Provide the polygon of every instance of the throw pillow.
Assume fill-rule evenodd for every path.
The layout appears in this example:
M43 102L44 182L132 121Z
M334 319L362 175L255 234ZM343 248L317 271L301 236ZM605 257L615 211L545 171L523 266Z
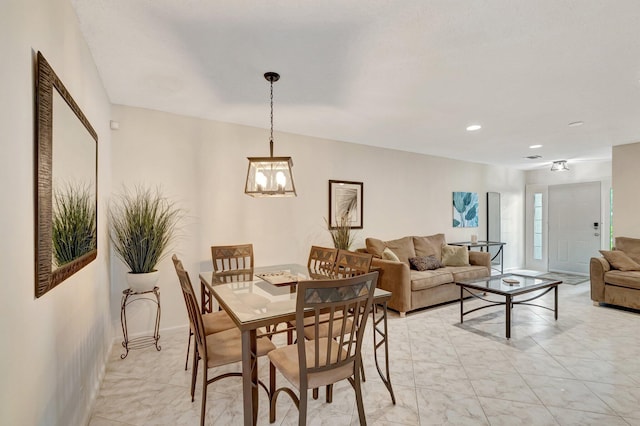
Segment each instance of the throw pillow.
M424 256L409 258L409 261L412 269L419 271L434 270L443 267L442 263L433 255L428 256Z
M442 263L446 266L469 266L469 258L468 249L463 246L456 246L444 245L442 248Z
M382 259L398 262L400 261L398 257L392 250L387 247L383 250L382 255Z
M619 250L609 251L603 250L599 250L602 255L613 268L623 271L640 271L640 265L629 257L625 252Z

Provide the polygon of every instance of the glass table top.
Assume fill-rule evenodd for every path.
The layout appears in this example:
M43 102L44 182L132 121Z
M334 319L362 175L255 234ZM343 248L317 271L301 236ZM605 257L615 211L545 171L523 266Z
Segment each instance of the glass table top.
M277 317L284 317L294 315L296 308L297 286L293 284L274 285L257 276L257 274L280 275L280 273L295 277L300 281L312 279L324 279L331 278L321 271L310 269L303 265L292 264L255 267L252 271L242 271L237 274L230 273L216 274L212 271L205 271L200 273L200 279L214 294L217 300L221 303L231 316L236 318L240 324L245 324ZM391 292L376 288L373 299L379 300L390 298Z

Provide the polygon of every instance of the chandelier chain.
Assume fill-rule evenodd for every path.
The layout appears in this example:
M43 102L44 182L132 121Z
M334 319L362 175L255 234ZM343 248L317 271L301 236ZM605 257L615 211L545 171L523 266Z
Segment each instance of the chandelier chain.
M273 80L271 80L270 83L270 126L271 124L270 131L270 154L273 158L273 104Z

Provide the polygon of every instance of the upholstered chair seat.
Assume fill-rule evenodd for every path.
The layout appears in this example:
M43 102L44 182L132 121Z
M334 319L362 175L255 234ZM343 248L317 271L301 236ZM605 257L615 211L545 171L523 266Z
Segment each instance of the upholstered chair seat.
M273 350L267 354L273 365L278 369L289 382L299 389L300 387L300 367L298 355L298 347L295 345L290 345ZM305 341L307 367L315 368L327 365L327 349L330 350L329 364L337 362L339 352L341 360L348 357L347 351L342 348L335 340L326 338L318 339L320 349L319 360L317 366L315 362L315 349L316 342L310 341ZM323 372L310 373L308 379L308 387L316 388L334 383L351 377L354 373L354 368L353 361L340 367L331 369Z

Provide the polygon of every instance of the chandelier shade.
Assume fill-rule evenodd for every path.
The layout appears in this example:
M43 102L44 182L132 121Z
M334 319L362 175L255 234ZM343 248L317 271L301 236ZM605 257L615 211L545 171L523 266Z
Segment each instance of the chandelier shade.
M254 197L293 197L297 196L292 172L293 162L291 157L273 157L273 83L279 80L280 76L274 72L268 72L264 74L265 79L270 82L271 90L270 95L271 105L271 130L269 142L270 150L270 157L248 157L249 163L245 187L245 194Z
M245 194L255 197L288 197L297 196L292 173L293 162L291 157L248 157L249 164L245 189Z

